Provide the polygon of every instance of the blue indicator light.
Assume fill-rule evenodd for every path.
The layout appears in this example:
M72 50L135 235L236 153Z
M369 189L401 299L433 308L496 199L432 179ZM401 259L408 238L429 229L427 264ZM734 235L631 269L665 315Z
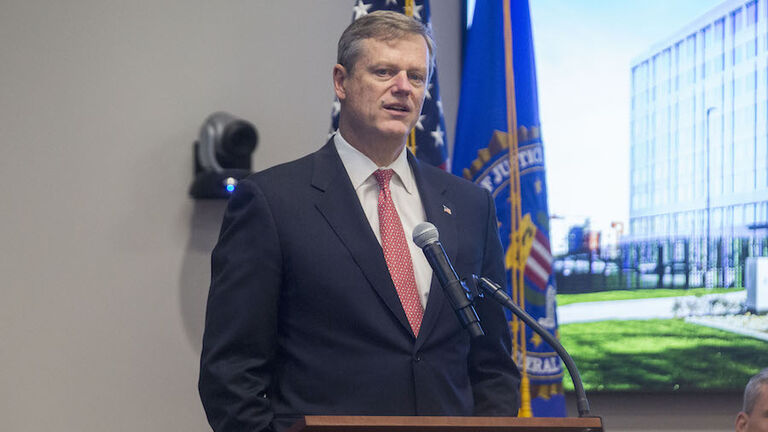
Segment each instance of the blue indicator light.
M225 187L228 193L232 193L234 191L237 184L237 179L236 179L232 177L229 177L224 181Z

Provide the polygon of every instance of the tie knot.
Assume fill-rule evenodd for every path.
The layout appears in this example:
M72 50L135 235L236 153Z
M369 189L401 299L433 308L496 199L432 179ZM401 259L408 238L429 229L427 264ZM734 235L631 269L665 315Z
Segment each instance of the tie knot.
M393 169L379 169L374 172L374 175L381 189L385 189L388 188L391 179L394 173Z

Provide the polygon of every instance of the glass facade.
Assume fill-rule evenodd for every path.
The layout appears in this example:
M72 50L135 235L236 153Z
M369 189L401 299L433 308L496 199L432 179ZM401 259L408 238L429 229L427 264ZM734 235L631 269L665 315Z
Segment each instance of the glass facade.
M630 239L639 241L666 238L732 238L753 235L755 226L768 223L768 9L768 0L727 1L686 27L684 31L633 62L631 69L630 150Z

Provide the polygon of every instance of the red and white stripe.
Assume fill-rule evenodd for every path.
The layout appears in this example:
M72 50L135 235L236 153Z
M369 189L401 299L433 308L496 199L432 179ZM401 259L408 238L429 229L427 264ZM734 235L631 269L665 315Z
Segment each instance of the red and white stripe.
M541 230L537 230L528 259L527 259L524 273L533 283L536 287L543 291L546 289L550 275L552 271L552 264L553 258L550 251L550 245L546 236Z

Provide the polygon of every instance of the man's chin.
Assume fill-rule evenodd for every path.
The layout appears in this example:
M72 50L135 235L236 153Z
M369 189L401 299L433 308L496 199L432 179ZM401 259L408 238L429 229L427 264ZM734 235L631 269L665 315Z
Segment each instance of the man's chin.
M402 123L397 123L399 124L387 125L379 129L381 135L391 139L403 139L408 136L412 128L407 125Z

